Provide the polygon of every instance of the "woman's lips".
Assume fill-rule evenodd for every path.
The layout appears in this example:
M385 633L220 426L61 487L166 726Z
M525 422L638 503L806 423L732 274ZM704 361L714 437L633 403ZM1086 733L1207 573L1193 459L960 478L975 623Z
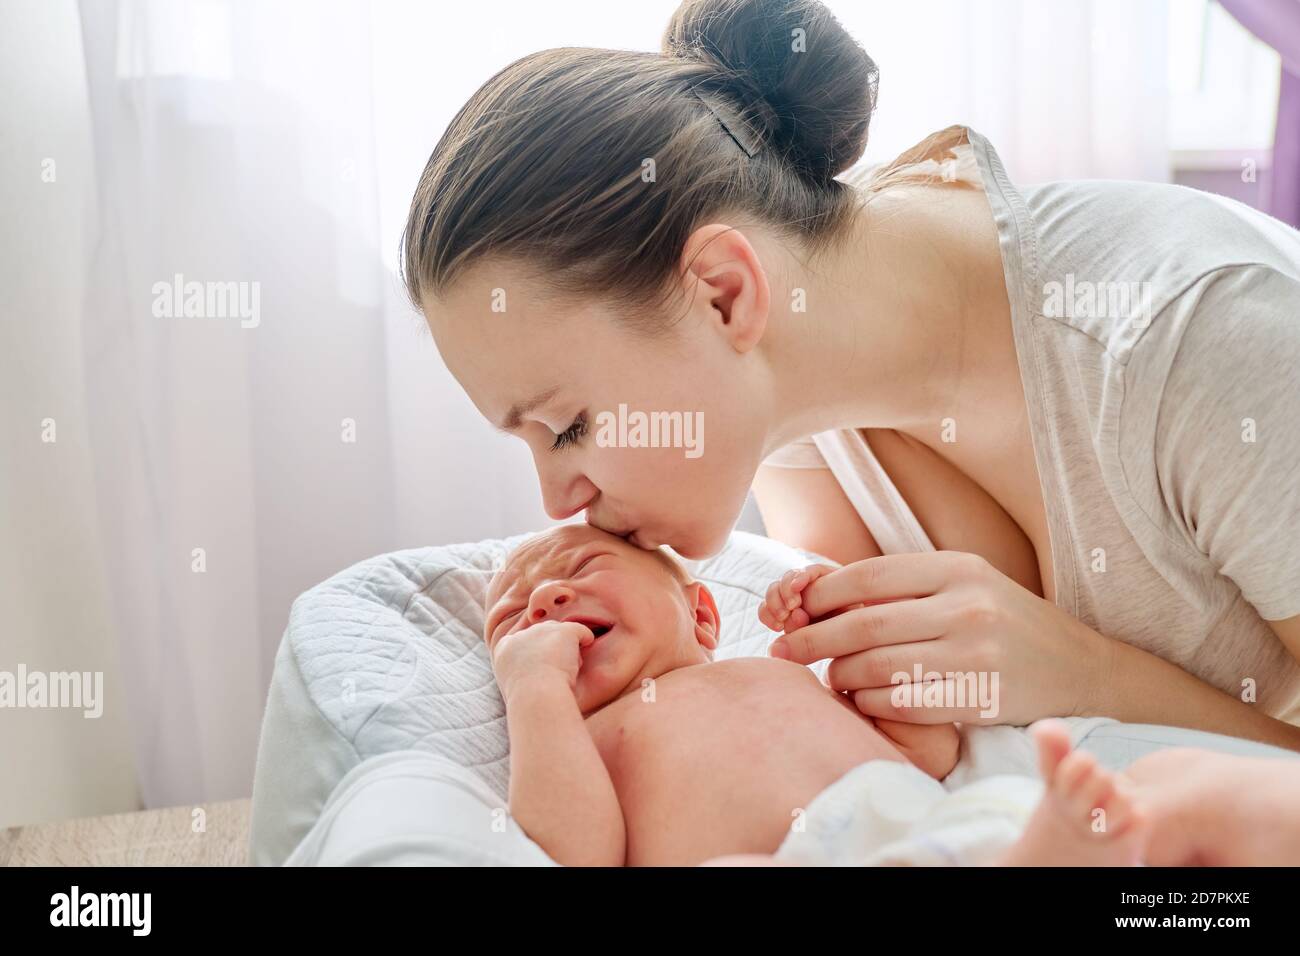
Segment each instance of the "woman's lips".
M637 529L631 526L624 526L620 527L595 517L590 509L585 516L587 524L598 529L621 538L628 539Z
M658 548L658 543L644 535L643 530L639 529L626 538L631 544L644 550L654 550Z
M588 514L588 523L598 528L623 539L629 543L644 550L654 550L661 546L659 542L647 536L644 528L636 527L628 527L617 529L591 520L590 512Z

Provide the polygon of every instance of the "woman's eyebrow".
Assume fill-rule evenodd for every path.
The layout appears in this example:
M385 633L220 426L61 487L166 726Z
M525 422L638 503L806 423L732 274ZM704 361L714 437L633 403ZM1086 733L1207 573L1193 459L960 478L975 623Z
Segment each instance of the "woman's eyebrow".
M560 389L556 386L543 391L530 400L513 405L502 422L496 426L500 431L511 432L519 428L522 423L522 417L553 399Z

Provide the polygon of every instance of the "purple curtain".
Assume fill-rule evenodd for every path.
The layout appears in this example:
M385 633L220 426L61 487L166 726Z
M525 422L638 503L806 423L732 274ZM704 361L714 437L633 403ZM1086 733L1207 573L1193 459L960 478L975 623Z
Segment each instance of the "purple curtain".
M1282 60L1282 68L1277 121L1272 159L1271 186L1268 213L1300 229L1300 0L1219 0L1222 6L1249 31L1279 52Z

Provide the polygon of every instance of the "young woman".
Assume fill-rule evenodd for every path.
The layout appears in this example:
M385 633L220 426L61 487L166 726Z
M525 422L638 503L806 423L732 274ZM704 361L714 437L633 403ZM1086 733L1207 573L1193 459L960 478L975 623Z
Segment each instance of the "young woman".
M668 545L690 558L722 547L752 485L770 535L844 563L803 596L812 622L781 637L771 651L803 662L833 657L830 677L866 714L916 722L991 720L1022 725L1043 716L1086 714L1210 730L1300 749L1300 388L1300 234L1243 206L1180 187L1110 181L1014 186L990 142L960 126L936 134L862 184L835 179L862 156L876 92L875 65L821 4L804 0L687 0L671 19L661 53L559 48L523 58L490 79L459 112L434 150L417 188L404 238L404 277L449 367L486 419L530 444L548 513L557 520L576 514L645 548ZM996 717L979 717L977 707L901 707L891 699L891 676L922 672L998 674L1001 700ZM699 449L618 447L597 424L618 408L694 416L705 425Z

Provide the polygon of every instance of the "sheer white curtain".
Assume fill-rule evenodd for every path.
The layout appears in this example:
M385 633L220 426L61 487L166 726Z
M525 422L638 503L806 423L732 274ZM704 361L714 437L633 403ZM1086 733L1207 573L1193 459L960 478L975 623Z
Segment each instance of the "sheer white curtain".
M94 200L83 315L86 415L93 453L103 552L144 803L163 805L246 794L271 657L293 595L341 566L396 543L385 329L386 276L379 258L366 9L333 5L314 18L291 4L121 3L87 0L79 5L94 151ZM159 303L160 287L237 282L246 311L203 305L187 314L182 301ZM344 419L355 423L355 442L345 442Z
M1168 15L1167 0L929 0L922 4L875 1L830 3L843 23L864 45L881 70L879 109L873 122L868 161L885 161L930 132L959 121L973 126L993 142L1014 178L1023 183L1072 178L1111 178L1165 181L1170 177L1166 136Z
M51 479L38 472L10 474L13 503L54 516L70 496L89 502L74 535L85 547L81 572L106 599L94 631L117 650L131 749L146 806L247 795L269 667L294 595L348 564L382 550L514 533L546 523L525 447L490 431L442 367L427 333L401 296L394 272L398 237L414 183L441 129L478 85L511 60L545 46L576 45L653 49L676 3L421 3L66 0L28 10L49 29L81 30L68 58L47 68L84 78L84 101L75 107L88 137L84 209L41 210L51 231L77 241L41 251L16 280L33 295L44 281L82 290L74 315L78 360L30 351L17 361L42 364L27 378L85 397L65 415L86 437L86 462ZM881 100L867 161L881 161L944 124L967 121L993 138L1017 177L1163 177L1163 5L1100 0L905 3L832 1L830 5L882 66ZM230 283L258 313L184 315L188 283ZM39 135L18 130L23 163L39 164ZM41 643L50 662L70 636L54 627ZM19 543L0 541L7 562L19 562ZM42 600L36 590L14 590L15 602ZM165 290L180 284L184 295L168 307ZM5 249L20 242L9 222Z

